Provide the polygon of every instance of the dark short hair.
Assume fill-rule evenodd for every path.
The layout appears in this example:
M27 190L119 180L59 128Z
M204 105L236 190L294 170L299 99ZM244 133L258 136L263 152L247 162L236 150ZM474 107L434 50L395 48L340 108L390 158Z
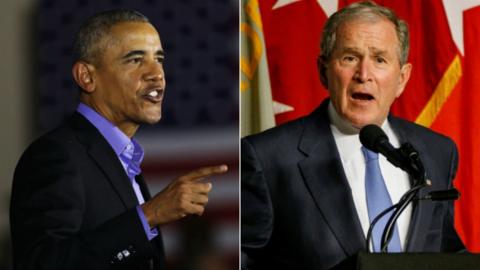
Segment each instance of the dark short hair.
M114 9L95 14L87 19L80 28L76 36L73 48L74 58L75 61L81 60L89 62L96 62L100 56L100 51L99 44L102 39L107 36L110 29L113 25L124 22L142 22L149 23L148 18L139 12L134 10L124 9Z
M401 20L391 9L378 5L372 1L365 1L363 2L358 2L350 5L338 11L328 18L323 31L321 43L322 58L327 61L329 60L333 52L335 45L337 28L344 22L356 20L371 20L386 19L393 23L399 43L399 49L398 53L400 64L401 66L405 64L408 58L409 44L409 34L408 27L405 21Z

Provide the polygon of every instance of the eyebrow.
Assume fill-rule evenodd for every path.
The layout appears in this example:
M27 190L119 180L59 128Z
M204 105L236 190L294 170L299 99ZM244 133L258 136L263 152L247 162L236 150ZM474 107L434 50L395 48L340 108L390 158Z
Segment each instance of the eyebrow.
M355 47L345 47L339 52L346 53L359 53L361 50L359 48Z
M341 52L344 53L361 53L361 49L356 47L344 47ZM376 55L383 55L388 53L387 50L385 50L377 48L370 47L369 50L371 52Z
M132 50L134 51L129 51L127 54L122 57L122 59L126 59L131 57L134 56L143 56L147 53L145 51L141 50ZM155 53L156 56L159 56L163 58L165 54L163 50L157 50Z
M384 55L388 54L388 51L384 49L374 48L370 48L371 51L376 55Z

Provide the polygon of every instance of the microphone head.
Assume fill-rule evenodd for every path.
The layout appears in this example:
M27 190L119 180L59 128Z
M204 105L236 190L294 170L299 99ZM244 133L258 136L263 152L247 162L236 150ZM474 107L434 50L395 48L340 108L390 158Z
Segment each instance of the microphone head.
M363 146L370 150L378 153L380 151L379 150L378 146L385 141L388 142L388 138L387 136L381 128L376 125L372 124L365 126L360 130L360 135L359 133L360 140Z

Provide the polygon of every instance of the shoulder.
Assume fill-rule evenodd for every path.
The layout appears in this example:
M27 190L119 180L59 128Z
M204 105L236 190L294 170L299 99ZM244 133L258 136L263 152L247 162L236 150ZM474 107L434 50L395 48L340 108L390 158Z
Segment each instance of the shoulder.
M77 136L74 129L72 129L68 123L64 123L58 127L42 135L32 142L27 149L25 153L40 151L47 149L51 151L59 151L69 149L73 145L78 143Z
M408 121L397 118L391 119L392 128L393 127L403 142L408 142L418 151L427 172L436 182L449 183L451 179L453 179L457 169L458 163L458 152L456 144L451 138L427 128ZM442 179L446 179L443 181L439 181Z
M328 100L325 100L321 105L308 115L299 118L254 135L248 136L242 139L242 144L244 141L256 146L262 146L270 148L277 146L293 146L297 147L301 140L307 137L311 139L310 137L315 136L319 134L323 134L327 131L329 131L329 123L327 110L328 106Z
M82 179L81 173L82 171L81 165L85 156L86 151L78 141L74 131L66 125L63 125L41 136L30 144L22 155L17 164L13 175L12 190L12 200L20 201L27 200L32 194L41 190L47 193L52 192L72 190L74 189L80 192Z
M273 146L284 143L288 141L290 144L297 140L301 135L304 128L307 117L303 117L298 119L297 119L275 127L271 128L259 133L253 135L247 136L242 139L242 143L247 142L255 146L261 146L268 147Z
M446 146L455 147L455 144L452 139L442 134L432 130L431 129L417 124L400 118L394 117L390 117L390 121L394 130L400 133L399 136L406 138L407 141L417 141L422 142L425 146L430 147Z
M293 162L302 159L321 145L333 143L333 137L331 133L327 110L329 101L325 101L311 113L308 115L267 130L258 134L242 138L241 145L242 161L244 154L249 158L254 157L268 163L276 164L279 162Z
M30 144L23 153L17 165L17 169L42 166L64 165L74 160L81 155L85 151L83 146L78 139L78 132L71 126L71 121L67 121L56 128L42 135Z
M245 137L241 141L241 151L242 171L246 171L250 169L254 171L260 171L262 168L269 167L268 164L276 164L284 162L288 156L290 160L298 151L298 147L304 127L305 118L301 118L296 120L280 125L257 134Z

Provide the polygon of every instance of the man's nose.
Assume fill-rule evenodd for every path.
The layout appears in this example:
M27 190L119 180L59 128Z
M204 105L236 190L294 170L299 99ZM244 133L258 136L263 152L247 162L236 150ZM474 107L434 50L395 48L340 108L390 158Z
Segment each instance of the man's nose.
M360 61L359 61L356 72L354 78L356 80L363 83L364 82L366 82L372 80L371 73L371 64L369 59L365 59L365 58Z
M163 66L161 63L157 62L153 62L148 65L146 72L144 76L144 79L150 81L160 81L164 80L164 73Z

